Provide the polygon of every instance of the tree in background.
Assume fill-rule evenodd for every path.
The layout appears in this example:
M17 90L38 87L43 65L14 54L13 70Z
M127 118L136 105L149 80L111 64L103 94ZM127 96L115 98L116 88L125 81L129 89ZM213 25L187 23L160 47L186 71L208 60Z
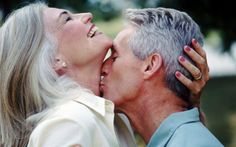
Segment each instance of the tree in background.
M204 35L206 36L212 31L217 31L220 36L222 40L223 46L223 51L229 51L231 50L231 46L236 40L236 20L234 14L235 4L234 6L233 1L226 1L206 0L137 0L143 8L144 7L157 7L159 6L172 8L187 12L199 25Z
M82 12L91 12L96 15L94 15L94 19L97 20L101 19L105 20L109 20L119 15L122 9L121 7L127 7L126 4L129 3L133 3L134 6L142 8L147 7L157 7L159 6L173 8L186 12L200 25L201 29L206 37L211 31L216 31L219 35L222 40L223 47L223 51L230 51L232 43L234 43L236 39L236 20L233 15L234 6L233 1L226 1L204 0L144 0L118 0L120 1L114 0L62 0L58 1L54 0L44 0L50 5L48 6L70 9L71 11ZM0 8L3 14L4 19L9 13L11 11L27 3L35 1L36 0L1 0L0 4Z
M108 0L59 0L61 1L53 0L1 0L0 3L0 9L3 15L3 21L11 11L29 3L39 1L43 1L47 3L51 7L55 7L68 9L72 11L79 12L92 12L94 15L95 13L95 20L99 19L108 20L109 20L115 17L120 14L120 11L117 9L116 8L112 1Z
M12 10L16 8L16 5L20 3L22 1L20 0L1 0L0 4L0 8L2 12L3 18L7 18L6 17Z

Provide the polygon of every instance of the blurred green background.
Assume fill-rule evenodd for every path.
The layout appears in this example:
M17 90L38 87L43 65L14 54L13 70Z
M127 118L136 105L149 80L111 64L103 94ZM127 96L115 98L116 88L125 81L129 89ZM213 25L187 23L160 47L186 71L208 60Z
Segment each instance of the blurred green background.
M111 37L114 38L117 33L123 28L122 12L127 8L138 8L157 7L159 6L173 8L187 12L200 26L206 40L204 48L207 53L210 69L210 75L211 77L204 90L202 96L202 106L207 118L207 126L212 133L227 147L236 147L236 42L235 44L236 36L236 21L233 10L235 6L232 1L195 0L57 0L44 0L49 6L63 8L67 9L73 12L92 12L94 16L93 22L95 22L99 29ZM35 0L1 0L0 5L0 23L4 20L9 13L13 10L34 1ZM145 146L140 136L136 135L139 146ZM213 56L216 52L218 57Z

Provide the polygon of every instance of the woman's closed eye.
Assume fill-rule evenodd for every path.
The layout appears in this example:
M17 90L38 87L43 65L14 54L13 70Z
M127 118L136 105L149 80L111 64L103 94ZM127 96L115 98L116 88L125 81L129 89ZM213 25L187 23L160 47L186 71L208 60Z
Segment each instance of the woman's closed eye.
M72 17L71 16L67 16L66 18L66 22L70 21L71 19L72 21Z

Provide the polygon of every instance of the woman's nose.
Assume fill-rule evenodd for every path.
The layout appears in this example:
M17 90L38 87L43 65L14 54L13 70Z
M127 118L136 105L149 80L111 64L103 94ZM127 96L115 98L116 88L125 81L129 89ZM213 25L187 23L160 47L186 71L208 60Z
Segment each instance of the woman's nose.
M80 13L81 17L81 21L85 24L89 23L89 21L90 23L93 18L93 15L90 13Z

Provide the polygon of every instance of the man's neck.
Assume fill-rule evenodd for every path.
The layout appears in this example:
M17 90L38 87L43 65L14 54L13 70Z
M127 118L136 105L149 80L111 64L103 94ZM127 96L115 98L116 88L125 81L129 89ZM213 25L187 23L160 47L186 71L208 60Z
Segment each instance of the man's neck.
M173 113L182 111L186 110L186 104L181 100L177 97L170 91L166 89L162 90L160 89L157 91L163 91L158 93L154 92L150 92L149 94L145 93L146 94L136 99L138 101L134 102L130 102L133 104L128 104L120 109L119 111L121 111L127 115L130 120L132 125L137 132L141 135L146 143L148 143L151 137L163 121L165 119L170 115Z

